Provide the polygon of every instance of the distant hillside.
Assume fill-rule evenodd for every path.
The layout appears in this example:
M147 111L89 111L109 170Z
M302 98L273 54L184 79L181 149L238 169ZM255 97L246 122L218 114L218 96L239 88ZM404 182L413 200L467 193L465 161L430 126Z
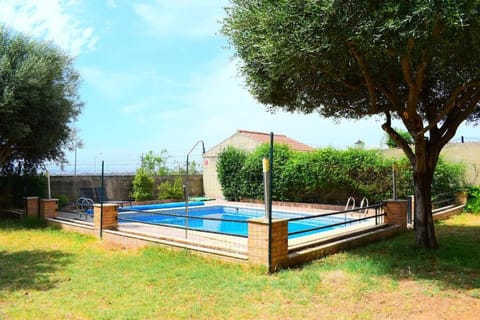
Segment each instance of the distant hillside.
M464 163L467 167L467 183L478 186L480 185L480 142L468 142L464 143L450 143L445 146L441 153L445 158L447 160L454 162L460 162ZM399 157L403 155L403 151L400 149L386 149L381 151L388 157Z

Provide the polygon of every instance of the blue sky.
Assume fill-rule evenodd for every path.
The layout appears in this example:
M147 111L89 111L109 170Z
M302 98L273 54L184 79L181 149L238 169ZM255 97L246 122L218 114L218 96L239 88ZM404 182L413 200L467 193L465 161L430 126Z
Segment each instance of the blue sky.
M77 153L77 171L97 171L101 160L105 160L105 171L135 171L142 153L167 149L170 163L185 161L187 154L200 138L208 150L240 129L284 134L315 147L331 146L341 148L352 146L358 140L363 140L369 148L381 147L384 135L380 127L382 119L376 118L360 121L342 121L337 123L330 119L324 119L315 114L308 115L279 112L271 114L251 97L238 73L237 64L225 38L218 34L227 0L10 0L0 0L0 22L39 39L51 40L75 58L75 66L83 78L80 93L85 106L76 124L84 145ZM477 128L461 126L457 136L478 137ZM73 172L74 152L66 152L70 163L65 168L66 173ZM202 152L199 147L192 155Z

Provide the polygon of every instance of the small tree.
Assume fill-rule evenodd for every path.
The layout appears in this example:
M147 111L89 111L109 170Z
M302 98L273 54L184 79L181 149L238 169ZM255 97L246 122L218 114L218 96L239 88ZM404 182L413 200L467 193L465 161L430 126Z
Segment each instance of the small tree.
M154 197L154 191L155 177L164 176L168 174L167 162L168 156L167 150L163 149L158 156L152 150L141 156L141 167L137 171L133 183L133 197L137 200L152 200Z
M147 173L144 168L138 168L132 184L133 186L133 198L137 201L152 200L153 198L154 178Z
M12 32L0 24L0 169L4 172L32 172L45 161L65 162L64 151L68 146L71 140L72 128L71 124L79 114L83 105L78 95L79 83L79 74L73 69L73 60L52 44L35 40L21 34Z
M142 156L141 162L141 166L144 170L147 175L154 176L162 176L166 175L169 171L167 167L168 153L166 149L162 149L158 155L151 151L147 152L146 154Z

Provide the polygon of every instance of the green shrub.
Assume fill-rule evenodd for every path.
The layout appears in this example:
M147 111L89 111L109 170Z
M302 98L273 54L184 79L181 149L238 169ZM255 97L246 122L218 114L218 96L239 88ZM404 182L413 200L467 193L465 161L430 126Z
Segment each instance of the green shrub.
M62 208L66 206L70 203L69 198L65 195L57 195L59 196L54 196L52 197L58 199L58 207L61 208Z
M247 157L247 153L243 151L230 146L229 146L219 154L217 165L217 176L221 184L223 195L227 200L236 201L240 200L242 194L243 186L245 180L242 173L242 169L245 163Z
M364 197L368 198L370 203L376 203L392 197L392 186L393 164L396 168L396 187L397 197L404 198L413 194L413 179L411 165L405 157L398 159L386 159L379 151L354 148L346 150L339 150L331 148L320 149L313 152L295 152L283 145L274 145L273 179L272 196L274 200L301 202L326 203L343 203L350 195L359 200ZM229 200L238 200L242 198L263 199L264 195L262 164L262 159L269 156L269 146L266 144L259 147L253 152L248 154L240 150L230 147L220 154L217 166L219 179L225 197ZM455 191L464 186L465 166L461 164L453 163L440 159L437 166L432 187L433 195Z
M395 131L410 145L414 143L411 134L407 131L398 128L394 128ZM387 134L386 135L386 139L387 139L386 143L389 148L399 148L399 147L395 141Z
M148 174L143 168L138 168L135 176L133 180L133 190L132 194L135 201L153 200L153 196L154 178Z
M453 194L466 185L465 176L466 168L463 163L457 163L449 162L440 157L435 171L434 176L432 187L432 194L435 195L449 193Z
M465 211L472 213L480 213L480 186L473 186L475 187L470 187L468 190L468 197L467 204L465 208Z
M158 193L158 199L162 200L163 199L182 199L184 196L182 179L178 177L173 182L165 181L159 184L158 189L157 187Z
M243 194L243 198L263 199L264 195L263 176L263 158L269 158L270 149L269 144L264 144L260 146L247 156L245 163L242 169L242 175L245 180L243 184L243 188L240 190ZM287 145L278 144L274 144L274 152L272 173L272 196L274 200L287 200L285 194L288 187L288 182L285 181L281 173L286 164L292 156L294 154Z

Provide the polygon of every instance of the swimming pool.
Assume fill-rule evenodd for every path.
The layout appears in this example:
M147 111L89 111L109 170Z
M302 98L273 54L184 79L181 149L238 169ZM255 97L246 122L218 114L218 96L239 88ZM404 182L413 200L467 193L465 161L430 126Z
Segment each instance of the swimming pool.
M207 232L225 234L242 237L248 237L248 220L254 218L264 217L264 210L249 208L218 205L210 206L197 205L189 208L187 218L185 207L160 209L156 207L143 206L140 210L134 207L119 208L119 222L140 222L155 225L168 226L178 228L185 228ZM288 226L288 233L301 232L289 236L290 239L322 232L339 228L344 228L344 225L336 226L329 226L343 222L349 218L333 216L326 217L316 218L305 220L289 221ZM301 216L309 216L305 213L274 211L272 217L279 219L297 218ZM307 231L314 228L323 228L319 230Z

